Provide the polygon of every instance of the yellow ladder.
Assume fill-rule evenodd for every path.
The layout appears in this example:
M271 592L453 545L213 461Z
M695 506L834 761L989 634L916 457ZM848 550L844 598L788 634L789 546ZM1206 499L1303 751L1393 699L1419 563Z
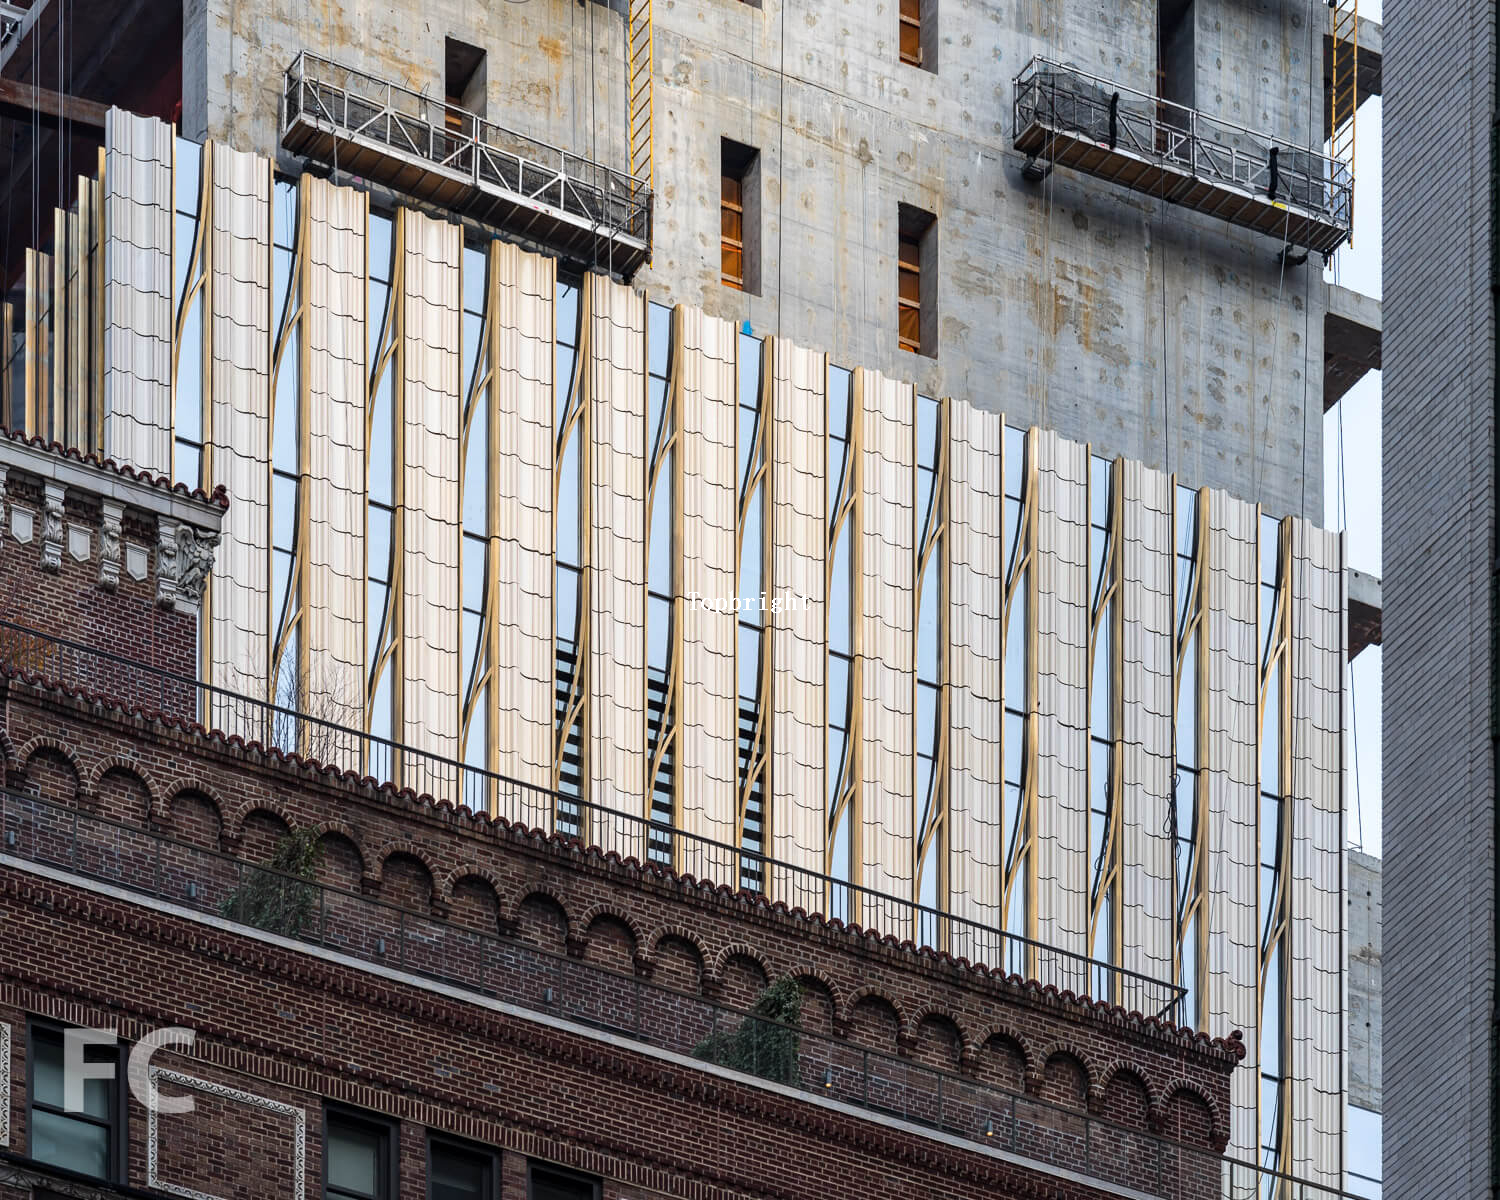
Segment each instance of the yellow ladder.
M653 107L653 45L651 0L630 0L628 36L628 97L630 174L654 191L652 129Z
M1329 122L1332 157L1347 167L1352 178L1354 166L1356 125L1356 112L1358 104L1358 25L1357 0L1337 0L1330 8L1331 38L1331 85Z

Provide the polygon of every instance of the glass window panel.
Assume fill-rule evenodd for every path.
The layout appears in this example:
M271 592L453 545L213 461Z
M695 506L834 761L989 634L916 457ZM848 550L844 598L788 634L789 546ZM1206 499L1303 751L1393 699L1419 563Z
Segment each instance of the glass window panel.
M197 223L195 217L179 214L174 219L174 292L175 308L179 308L186 291L189 272L192 262Z
M296 527L297 481L295 476L276 473L273 477L273 545L278 549L289 552L294 548Z
M1262 1161L1269 1167L1274 1167L1277 1148L1279 1144L1281 1087L1279 1079L1263 1075L1261 1086L1260 1116L1262 1145L1265 1156Z
M379 583L372 582L367 591L367 620L366 627L367 671L373 670L374 664L381 647L380 638L389 588Z
M482 663L478 652L480 640L481 618L480 614L466 610L461 613L461 635L462 639L461 660L463 666L465 695L467 695L478 672L482 670Z
M850 822L847 811L842 816L834 831L830 869L830 873L834 878L845 880L850 878Z
M673 540L672 533L673 497L673 467L675 451L669 451L664 460L657 480L651 515L650 541L648 552L648 585L651 590L666 595L672 594Z
M739 594L745 603L741 616L757 625L764 625L764 615L759 611L763 563L762 521L765 489L758 487L756 493L746 509L740 557ZM754 607L749 604L753 599Z
M471 422L466 452L463 482L463 527L466 532L482 535L488 533L487 516L488 490L488 461L486 395L480 394Z
M1091 524L1100 527L1107 527L1109 522L1112 474L1110 460L1097 455L1091 455L1090 462L1089 499Z
M671 601L658 595L650 595L648 599L647 664L665 676L670 658Z
M840 776L847 739L844 732L840 729L830 728L826 741L827 764L828 768L825 773L826 789L826 812L831 820L837 803Z
M559 562L577 566L580 562L580 540L579 475L580 439L576 436L570 438L558 468L558 484L555 521L557 542L556 553Z
M368 508L367 533L368 540L367 553L369 575L372 579L389 582L390 539L392 516L388 510L373 505Z
M916 544L919 550L923 546L932 523L932 502L935 489L935 473L927 468L919 468L916 474L914 505Z
M1004 716L1004 737L1005 779L1007 783L1019 786L1023 781L1025 757L1025 721L1023 716L1017 712L1007 709Z
M932 470L936 468L939 446L940 404L934 397L918 395L916 399L916 452L918 465Z
M201 294L194 299L187 313L178 350L175 410L176 435L196 443L202 443L203 375L203 308Z
M1095 815L1102 818L1106 817L1111 806L1110 787L1111 763L1111 745L1107 742L1091 739L1089 751L1090 759L1089 784L1091 809Z
M560 565L555 575L556 591L556 635L559 642L570 647L576 644L578 614L578 575L576 570Z
M280 470L295 473L298 469L298 414L300 363L300 349L297 337L290 337L286 340L277 375L272 452L273 467Z
M372 372L376 364L378 352L381 344L390 293L389 287L382 283L372 281L369 288L367 336L368 342L368 364ZM282 291L280 295L284 297L286 292Z
M827 620L829 647L831 651L846 655L852 654L851 631L851 610L852 590L849 562L849 538L843 536L836 545L829 580Z
M939 710L939 688L934 684L920 683L915 690L915 723L916 749L918 754L932 756L936 754L940 731Z
M369 273L372 280L387 284L391 278L392 244L392 222L389 217L373 212L369 215L368 230L368 240ZM375 311L371 310L371 318L376 319ZM278 219L281 205L278 198Z
M1186 627L1191 607L1194 563L1192 559L1185 557L1178 557L1176 561L1176 592L1179 636Z
M852 373L843 367L829 366L827 376L828 389L827 406L828 435L830 439L847 440L852 390Z
M480 538L465 536L461 538L462 546L462 602L464 608L477 613L483 611L487 550L487 542Z
M393 728L392 713L392 683L393 671L388 667L382 673L371 706L369 729L372 735L380 739L391 740Z
M1196 632L1184 648L1178 691L1176 718L1176 754L1178 763L1188 767L1198 766L1197 753L1197 637Z
M1112 633L1110 616L1107 612L1096 629L1093 652L1092 673L1089 702L1090 706L1090 731L1096 737L1109 739L1112 729Z
M827 709L829 725L845 731L848 727L848 704L849 696L850 664L847 659L836 655L830 655L827 670ZM837 760L830 757L830 770Z
M70 1169L100 1179L110 1178L109 1166L110 1132L108 1127L89 1123L35 1108L31 1114L31 1156L41 1162Z
M1282 746L1280 668L1279 662L1269 676L1264 694L1260 744L1260 784L1262 791L1281 794L1280 754Z
M739 393L738 399L740 406L758 409L759 403L761 368L761 339L742 333L738 340Z
M1006 496L1018 500L1023 496L1025 471L1025 432L1022 428L1006 425L1004 431L1003 467L1004 479L1004 489Z
M1262 793L1260 801L1259 831L1261 862L1264 867L1275 868L1278 864L1281 833L1281 811L1282 803L1279 797Z
M1003 534L1005 541L1004 551L1005 573L1007 582L1011 581L1014 577L1019 556L1021 529L1023 514L1021 500L1007 496L1004 502L1005 513Z
M1190 488L1178 484L1176 491L1175 525L1176 553L1183 556L1194 557L1196 550L1197 506L1197 493Z
M273 202L273 245L294 249L296 240L299 190L296 182L288 180L277 180L274 185ZM389 220L372 215L370 219L371 237L376 236L376 222L383 222L386 234L384 262L388 264L390 256L389 239ZM383 273L381 277L388 279L388 273Z
M273 286L272 299L275 314L271 329L271 334L273 339L280 334L290 300L293 266L293 249L278 246L273 248L272 256L273 270ZM381 313L372 313L371 321L378 327Z
M555 376L554 389L556 408L557 434L561 435L568 412L568 407L573 379L576 351L572 348L558 343L555 350Z
M487 683L476 696L466 737L463 760L466 765L476 770L487 769L488 721L487 695L489 686ZM466 801L472 805L473 799Z
M1012 597L1006 633L1004 697L1007 708L1024 709L1027 703L1027 657L1026 634L1028 601L1024 580Z
M63 1034L40 1032L34 1038L33 1096L34 1102L63 1108L66 1099L64 1070L65 1054ZM82 1113L106 1121L110 1115L112 1082L100 1079L85 1079ZM107 1047L85 1046L83 1051L85 1060L90 1063L117 1062L117 1055Z
M462 271L463 302L465 311L470 314L483 314L485 307L485 290L487 266L485 249L481 246L465 246L463 254ZM466 346L472 347L475 343L466 340Z
M1181 948L1181 973L1180 980L1187 993L1184 1004L1185 1019L1192 1023L1197 1022L1196 1003L1198 965L1198 919L1196 915L1184 926Z
M834 518L838 511L845 472L847 468L848 442L830 439L826 444L826 462L828 474L826 485L827 491L828 517L831 535Z
M492 1188L492 1156L434 1143L430 1152L430 1200L490 1200Z
M759 657L761 642L761 632L756 628L742 623L739 627L739 657L738 662L739 694L742 700L753 703L758 698L759 688Z
M199 208L202 145L179 136L176 140L176 159L174 177L175 206L178 212L196 214Z
M460 395L467 400L471 392L476 376L480 374L484 356L484 347L482 334L483 326L483 316L465 312L462 319L462 342L461 357L464 373Z
M1178 771L1174 787L1176 799L1175 808L1176 834L1183 842L1183 854L1188 854L1196 834L1197 799L1198 777L1194 771ZM1181 857L1178 866L1185 880L1190 867L1190 862L1187 857Z
M655 457L663 440L663 422L666 412L666 400L668 383L666 379L653 376L648 381L647 434L650 457Z
M748 482L755 445L758 411L752 407L743 406L739 407L737 438L737 457L739 485L739 491L742 496Z
M557 292L555 321L558 342L576 348L579 322L579 291L576 286L559 282Z
M935 556L930 560L922 581L917 631L917 672L919 678L936 683L939 679L940 669L940 618L941 614L939 573L937 560Z
M201 452L197 447L185 442L178 442L176 446L176 458L174 470L174 480L193 486L201 486Z
M671 342L671 321L672 311L670 307L652 301L648 306L649 332L649 370L651 374L664 377L668 372Z
M1259 535L1260 576L1263 584L1274 585L1277 579L1277 570L1279 563L1280 535L1280 523L1273 517L1263 514L1260 518Z
M378 1130L329 1124L327 1144L327 1177L329 1186L353 1195L373 1197L378 1196L385 1139Z
M1107 575L1109 544L1109 536L1107 528L1091 527L1089 536L1090 540L1090 564L1092 580L1091 593L1091 607L1097 608L1107 581Z

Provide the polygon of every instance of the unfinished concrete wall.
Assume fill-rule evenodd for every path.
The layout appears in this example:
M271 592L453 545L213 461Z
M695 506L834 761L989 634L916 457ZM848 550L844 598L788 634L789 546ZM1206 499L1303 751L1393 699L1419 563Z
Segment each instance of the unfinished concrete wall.
M1348 948L1349 1104L1379 1112L1382 1108L1381 1055L1381 943L1381 863L1379 859L1351 849L1348 855L1347 902L1348 912L1347 944Z
M636 280L661 301L679 301L828 352L835 363L876 366L933 394L951 394L1122 455L1265 504L1272 512L1321 515L1321 287L1316 264L1282 267L1278 242L1063 169L1032 185L1011 148L1013 79L1034 54L1045 54L1131 88L1155 90L1157 0L939 0L936 73L899 63L895 0L790 7L781 0L658 0L655 6L655 260ZM304 48L440 94L445 35L483 46L491 57L486 108L493 120L620 168L625 165L624 19L618 10L566 0L478 5L451 0L202 1L207 13L185 27L206 42L206 130L239 146L272 152L282 72ZM1321 86L1321 7L1197 0L1197 97L1204 110L1303 142L1322 116L1310 99ZM718 161L722 136L760 150L760 294L739 293L720 284ZM939 228L938 349L930 359L897 348L897 204L936 213Z

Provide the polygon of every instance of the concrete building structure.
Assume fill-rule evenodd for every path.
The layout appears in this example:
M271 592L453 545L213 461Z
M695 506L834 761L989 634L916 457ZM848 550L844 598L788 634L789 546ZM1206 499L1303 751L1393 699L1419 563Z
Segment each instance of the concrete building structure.
M1341 386L1370 363L1370 315L1324 286L1305 255L1347 223L1348 178L1316 152L1325 126L1325 12L1199 0L1178 10L1131 2L1113 13L918 6L798 16L772 3L612 8L542 0L504 7L206 3L182 9L181 126L117 109L97 114L101 149L29 255L12 307L5 413L19 429L232 497L203 609L197 674L216 687L193 715L210 727L622 855L1190 1024L1246 1036L1226 1125L1230 1153L1335 1190L1344 1179L1346 937L1341 683L1350 603L1340 539L1316 529L1325 377ZM19 64L34 20L0 62ZM1359 335L1325 355L1326 329Z

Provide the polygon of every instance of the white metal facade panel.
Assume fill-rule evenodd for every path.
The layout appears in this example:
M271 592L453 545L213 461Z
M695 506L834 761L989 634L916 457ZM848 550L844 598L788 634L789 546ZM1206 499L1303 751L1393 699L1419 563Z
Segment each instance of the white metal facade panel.
M1208 957L1204 1000L1208 1029L1223 1032L1238 1029L1245 1034L1247 1055L1231 1078L1232 1110L1229 1155L1253 1161L1258 1157L1256 1115L1259 1096L1259 1061L1257 1056L1259 943L1257 903L1258 845L1258 688L1257 603L1258 569L1257 508L1216 491L1202 494L1209 511L1207 543L1200 556L1199 570L1206 571L1207 737L1203 752L1203 772L1209 792L1208 875L1213 891L1208 904Z
M342 724L364 726L365 661L366 376L366 246L367 198L360 193L305 175L302 187L308 211L303 273L305 355L302 364L305 393L303 454L307 467L303 486L306 544L302 551L303 623L310 692L326 697Z
M492 629L494 670L491 683L497 715L492 736L499 773L542 789L550 786L553 754L555 670L553 641L554 605L553 449L555 261L498 240L491 243L491 270L497 282L492 319L496 322L491 444L496 450L489 469L492 492L491 551L497 558L494 574L498 627ZM550 820L550 807L527 805L527 824Z
M211 152L211 192L209 206L210 392L209 463L212 485L223 485L231 498L210 581L210 679L216 685L234 693L256 696L265 694L265 672L270 659L269 600L270 427L272 334L270 328L270 209L271 165L263 158L214 145ZM235 704L214 715L221 721L243 715Z
M910 900L914 890L914 565L914 392L912 387L862 369L855 374L855 416L861 441L855 577L860 710L858 851L861 883L872 891ZM899 936L911 936L909 911L868 901L861 922Z
M460 653L459 648L460 427L459 294L460 227L405 209L400 214L404 227L401 306L402 342L399 352L400 514L398 520L402 538L399 676L400 699L398 736L404 744L448 758L458 758Z
M736 844L738 788L737 731L736 619L732 603L736 590L736 390L737 332L734 324L704 315L695 309L678 308L675 352L677 440L674 464L679 526L674 588L679 596L680 696L676 784L680 819L687 832L727 845ZM695 852L684 865L692 872L732 886L738 883L738 866L734 855Z
M1291 1174L1335 1188L1341 1181L1340 1141L1344 1125L1343 1026L1345 957L1343 940L1344 828L1342 796L1342 679L1345 657L1343 555L1340 535L1320 530L1299 519L1292 522L1291 669L1291 805L1294 836L1291 866L1291 1010L1289 1087L1292 1112Z
M949 651L949 857L950 905L955 914L991 927L1001 926L1002 870L1004 587L1003 534L1004 504L1000 466L1003 458L1004 424L1000 416L955 399L949 405L947 544L950 568L945 627ZM973 950L956 930L953 953L973 957Z
M1033 573L1035 637L1036 826L1036 939L1050 946L1080 954L1087 950L1088 806L1086 769L1088 746L1088 522L1086 485L1088 462L1086 448L1046 431L1037 432L1037 502ZM1059 964L1055 983L1081 992L1088 982L1073 964Z
M588 608L588 710L586 718L586 799L603 807L646 815L645 779L645 302L641 295L596 273L586 277L587 398ZM644 858L643 826L606 820L596 836L605 848Z
M104 337L105 453L116 460L156 474L168 475L172 464L173 230L173 186L174 134L170 124L111 108L106 115L104 201Z
M1123 943L1120 965L1156 980L1172 980L1174 968L1175 909L1171 813L1174 766L1173 713L1174 658L1172 589L1174 564L1171 478L1134 461L1123 462L1122 498L1122 665ZM1171 999L1165 988L1148 998L1159 1012Z
M767 615L773 676L770 691L770 855L776 860L819 874L823 871L827 828L825 790L827 521L826 470L826 356L777 337L771 347L772 372L768 503L771 563L768 589L782 609ZM772 897L811 910L821 902L821 890L794 882L801 876L776 876L772 881L785 891Z

